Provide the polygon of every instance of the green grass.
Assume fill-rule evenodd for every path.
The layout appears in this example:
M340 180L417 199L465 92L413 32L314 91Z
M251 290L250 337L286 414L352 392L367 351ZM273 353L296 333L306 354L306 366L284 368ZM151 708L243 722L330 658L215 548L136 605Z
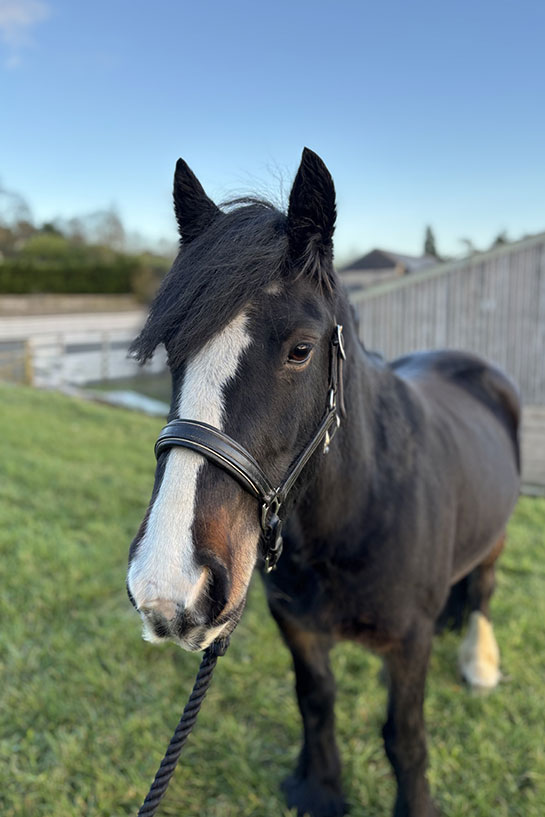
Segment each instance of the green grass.
M0 770L0 814L4 817L51 817L135 815L190 690L199 659L172 646L152 647L140 640L140 624L126 597L124 587L127 548L143 514L150 493L154 463L153 441L161 423L135 414L23 388L1 386L0 391L2 450L0 461ZM446 817L542 817L545 812L545 500L523 498L510 525L509 545L501 561L493 610L496 634L502 650L505 682L489 697L472 696L458 681L455 657L459 639L451 633L437 640L430 673L426 708L430 739L432 787ZM159 814L189 817L287 817L278 788L296 758L300 730L289 658L267 613L260 585L255 581L247 611L217 672L197 726ZM353 644L338 646L333 656L339 688L338 727L347 793L354 817L389 816L395 787L379 738L385 694L378 681L379 660Z
M144 372L127 377L90 382L86 385L91 391L132 390L157 400L170 404L171 388L171 377L169 372L154 373Z

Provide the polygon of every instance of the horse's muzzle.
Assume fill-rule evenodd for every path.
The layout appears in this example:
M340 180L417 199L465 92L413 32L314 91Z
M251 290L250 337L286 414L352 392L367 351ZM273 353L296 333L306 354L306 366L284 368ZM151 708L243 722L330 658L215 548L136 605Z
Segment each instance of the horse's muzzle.
M188 651L196 651L206 646L208 632L211 628L209 624L200 617L193 611L185 610L174 602L158 600L156 604L150 603L139 610L144 624L144 638L152 642L157 642L171 640Z

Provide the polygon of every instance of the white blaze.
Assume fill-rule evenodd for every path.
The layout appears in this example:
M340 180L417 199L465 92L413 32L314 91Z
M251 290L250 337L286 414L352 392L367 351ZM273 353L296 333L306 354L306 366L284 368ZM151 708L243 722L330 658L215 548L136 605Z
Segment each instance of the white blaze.
M148 519L146 530L128 572L128 586L139 608L158 599L170 601L189 607L195 602L206 580L206 571L196 563L192 535L197 481L199 472L206 461L201 455L186 449L172 448L168 454L162 481ZM223 430L225 385L235 376L241 356L252 340L246 330L247 318L242 312L188 361L177 408L177 417L201 421Z

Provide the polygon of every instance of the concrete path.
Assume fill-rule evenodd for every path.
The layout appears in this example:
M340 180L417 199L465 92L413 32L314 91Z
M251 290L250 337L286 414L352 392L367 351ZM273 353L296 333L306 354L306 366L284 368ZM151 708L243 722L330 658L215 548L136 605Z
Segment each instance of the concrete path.
M0 317L0 340L25 340L43 335L48 335L106 331L111 332L126 331L136 334L145 321L146 313L145 309L135 311L48 315L37 315L21 317Z

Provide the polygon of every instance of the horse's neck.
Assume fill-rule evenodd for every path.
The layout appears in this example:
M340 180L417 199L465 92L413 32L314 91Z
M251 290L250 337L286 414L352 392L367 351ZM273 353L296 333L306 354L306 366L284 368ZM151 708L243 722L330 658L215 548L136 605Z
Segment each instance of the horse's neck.
M381 493L387 492L384 476L385 457L403 459L402 433L395 418L402 409L396 386L397 378L388 367L366 353L360 344L356 324L350 312L343 316L347 358L344 377L346 415L331 446L330 453L324 457L315 480L308 490L302 511L305 517L304 525L314 527L316 536L326 531L326 536L332 536L342 526L366 516L366 506L382 501ZM387 453L384 446L385 433L390 439Z

